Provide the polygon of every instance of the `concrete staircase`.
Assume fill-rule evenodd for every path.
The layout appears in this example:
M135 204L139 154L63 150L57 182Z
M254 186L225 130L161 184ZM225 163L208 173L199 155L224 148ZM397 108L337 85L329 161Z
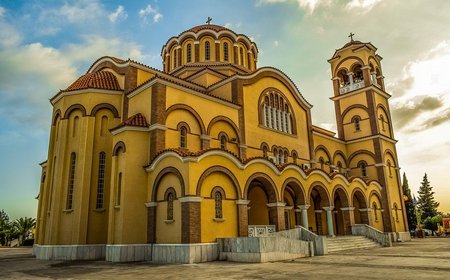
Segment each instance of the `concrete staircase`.
M327 243L328 253L340 252L341 251L360 249L365 249L382 247L380 244L364 236L339 236L337 237L327 238Z

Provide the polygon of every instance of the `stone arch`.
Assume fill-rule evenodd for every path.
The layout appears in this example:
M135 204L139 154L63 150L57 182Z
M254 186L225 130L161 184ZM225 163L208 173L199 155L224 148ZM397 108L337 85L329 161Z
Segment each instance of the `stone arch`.
M120 150L122 150L124 154L126 151L126 146L124 142L122 141L120 141L116 143L113 149L112 154L113 156L117 156Z
M52 120L52 124L53 126L56 125L57 119L60 118L61 118L61 110L59 109L57 109L54 114Z
M244 189L243 198L246 199L248 198L248 193L250 189L251 184L255 181L259 183L262 187L262 188L265 192L269 203L274 203L278 201L279 195L275 184L271 178L266 174L261 172L257 172L252 175L248 178Z
M341 156L344 162L343 162L345 165L346 168L348 165L347 159L345 155L342 151L338 150L333 154L333 156L332 160L334 165L337 165L337 162L338 156Z
M388 156L392 159L393 163L394 168L395 167L399 166L397 164L396 157L395 159L394 154L392 150L388 149L386 149L383 154L383 157L386 161L386 157Z
M327 148L323 145L318 145L314 150L315 155L318 151L324 151L328 158L328 163L330 164L332 160L331 154L330 153Z
M354 219L356 224L370 224L369 217L369 203L366 197L365 196L363 191L358 188L355 188L352 193L351 200L352 201L352 205L354 208Z
M311 183L311 187L312 186L309 191L308 196L309 204L311 205L312 202L310 201L311 197L313 194L314 190L316 190L320 196L321 198L320 204L321 203L320 207L327 207L331 205L331 202L330 195L325 185L322 183L318 181L315 182ZM323 201L323 206L322 204Z
M166 167L160 171L156 177L154 181L151 196L151 201L154 202L156 201L157 192L159 188L161 180L167 175L170 174L174 174L178 179L180 183L181 189L181 197L185 197L185 185L183 177L179 170L174 167Z
M350 205L350 200L348 194L348 193L343 186L339 185L336 185L333 190L332 195L333 193L333 200L335 196L335 195L339 195L342 200L343 204L343 207L349 207Z
M71 113L76 110L80 110L82 114L83 117L87 116L86 115L86 110L84 106L80 104L73 104L65 111L64 115L64 119L68 119Z
M172 112L176 110L184 110L192 114L192 116L196 119L199 126L202 134L205 134L206 132L205 126L202 120L200 115L191 107L184 104L174 104L167 109L165 113L165 118Z
M344 67L340 67L341 65L342 64L348 60L354 59L362 65L364 65L364 64L363 60L359 57L355 56L350 56L345 59L344 59L337 64L339 65L336 65L333 75L333 77L335 77L337 72L343 68ZM350 66L349 71L351 71L352 67L351 67ZM353 62L352 66L355 64Z
M240 132L238 128L230 118L223 116L215 116L210 122L207 129L207 134L210 135L210 132L213 125L218 122L222 121L230 125L234 131L238 138L238 143L240 143Z
M363 154L365 154L371 157L374 162L375 160L375 154L369 151L365 150L359 150L361 151L357 151L351 154L348 158L348 165L350 165L350 164L356 156Z
M351 235L351 221L352 221L350 213L350 207L348 194L344 187L340 185L336 185L334 188L332 193L334 210L333 213L333 222L334 232L338 235Z
M293 177L292 177L285 180L282 186L281 193L281 201L284 201L284 193L287 188L291 188L294 193L295 201L296 205L304 205L306 204L305 191L303 187L303 186L299 180Z
M238 199L242 198L242 194L238 180L230 170L222 166L212 166L205 170L200 177L197 184L196 189L196 196L200 196L201 191L201 187L205 179L211 174L216 172L221 173L227 176L233 183Z
M352 110L356 108L359 108L363 110L368 114L366 115L369 115L368 110L369 109L365 106L361 104L354 104L350 106L345 109L342 114L342 120L344 120L344 119L348 113Z
M108 103L101 103L96 105L95 105L93 109L92 108L90 116L95 116L95 115L99 110L103 109L107 109L113 113L114 118L120 118L118 110L112 105Z

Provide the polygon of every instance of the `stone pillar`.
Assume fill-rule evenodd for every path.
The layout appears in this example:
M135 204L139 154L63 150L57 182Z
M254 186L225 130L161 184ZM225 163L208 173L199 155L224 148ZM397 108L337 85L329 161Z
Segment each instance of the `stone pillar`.
M364 224L371 225L370 216L371 208L363 208L359 210L361 214L361 222Z
M301 225L308 230L309 230L308 215L307 211L310 206L311 205L299 205L298 207L301 211L301 219L302 217Z
M361 68L362 72L363 72L364 86L369 86L371 83L370 76L371 78L370 73L370 66L365 66Z
M247 237L248 235L248 204L251 202L248 200L236 200L237 207L238 213L238 236L241 237Z
M285 230L284 215L284 208L287 204L283 202L276 202L274 203L270 203L266 205L269 207L269 223L276 226L276 231L280 231Z
M352 89L353 83L354 85L353 77L354 73L352 72L348 72L348 74L350 86Z
M182 243L201 243L201 202L202 198L200 197L187 196L179 198L181 205L182 213Z
M340 83L340 79L338 77L334 77L333 79L332 77L333 84L334 96L336 96L340 95L340 87L341 87Z
M149 202L144 204L147 208L147 243L156 243L156 211L157 203L155 202Z
M351 226L355 224L354 219L354 207L348 207L344 208L341 208L342 214L343 212L343 217L344 229L345 235L350 235L352 234L352 230Z
M327 219L328 235L330 237L334 237L333 217L332 209L333 211L334 207L335 206L330 206L328 207L323 207L323 208L326 212Z

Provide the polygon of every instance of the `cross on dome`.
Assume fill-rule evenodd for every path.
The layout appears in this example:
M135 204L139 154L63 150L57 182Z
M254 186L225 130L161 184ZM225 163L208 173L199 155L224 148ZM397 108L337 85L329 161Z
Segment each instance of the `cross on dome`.
M211 17L208 17L206 23L209 25L211 23L212 19Z
M351 42L355 41L353 39L353 37L355 34L351 32L349 33L351 34L347 37L351 38Z

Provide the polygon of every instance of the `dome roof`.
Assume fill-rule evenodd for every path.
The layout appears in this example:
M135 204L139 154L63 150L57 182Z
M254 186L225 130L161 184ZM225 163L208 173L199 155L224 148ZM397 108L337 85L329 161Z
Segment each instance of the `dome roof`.
M193 27L185 31L188 32L190 31L196 33L204 29L209 29L213 30L217 32L224 30L231 30L222 26L211 24L203 24L205 25L201 25Z
M100 71L92 73L88 73L82 76L69 86L65 91L69 91L85 89L92 88L98 89L113 90L121 90L120 86L114 74L108 71Z

